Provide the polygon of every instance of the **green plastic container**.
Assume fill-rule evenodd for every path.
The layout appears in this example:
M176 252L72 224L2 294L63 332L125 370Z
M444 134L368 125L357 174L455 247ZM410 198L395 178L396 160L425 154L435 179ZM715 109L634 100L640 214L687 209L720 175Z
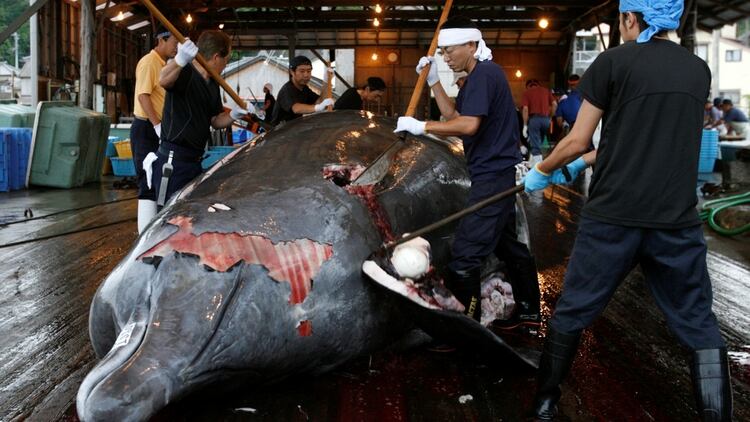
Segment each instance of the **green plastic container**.
M29 173L29 184L54 187L69 188L81 186L86 183L99 181L107 144L109 131L110 119L107 115L78 107L71 102L54 102L40 102L38 115L35 122L31 161Z
M32 128L34 124L36 110L33 107L16 104L0 104L0 127L23 127Z
M109 136L116 136L124 140L130 138L130 124L111 124L109 131Z

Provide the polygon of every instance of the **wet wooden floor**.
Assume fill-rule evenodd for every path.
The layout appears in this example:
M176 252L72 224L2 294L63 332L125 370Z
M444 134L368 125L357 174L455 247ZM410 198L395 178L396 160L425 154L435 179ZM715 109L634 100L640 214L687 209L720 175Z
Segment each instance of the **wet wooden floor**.
M136 237L134 191L113 191L110 183L78 189L18 192L0 195L0 224L22 220L24 209L31 207L37 217L68 209L86 207L78 211L0 227L0 421L31 420L77 420L73 404L77 387L95 361L87 336L88 306L98 285L125 254ZM533 395L534 372L504 367L502 362L487 362L463 352L437 353L418 348L405 351L389 351L357 360L329 374L317 378L299 377L271 386L249 386L230 396L206 393L169 407L156 419L170 421L265 420L269 421L436 420L459 421L521 421ZM597 323L587 331L561 402L563 421L683 421L696 419L687 366L687 351L677 345L644 285L637 270L629 276ZM731 351L736 421L750 419L750 236L733 239L716 237L707 229L709 270L714 284L715 309ZM583 198L577 192L557 187L529 200L528 211L547 317L559 293Z

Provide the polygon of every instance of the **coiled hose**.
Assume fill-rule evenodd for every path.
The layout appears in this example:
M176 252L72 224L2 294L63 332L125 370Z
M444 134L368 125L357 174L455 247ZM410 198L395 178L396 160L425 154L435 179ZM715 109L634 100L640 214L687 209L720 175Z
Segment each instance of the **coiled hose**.
M719 234L727 236L732 236L750 231L750 223L732 229L728 229L720 225L716 220L717 214L724 210L737 205L746 204L750 204L750 192L709 201L704 203L700 212L700 219L708 222L709 226Z

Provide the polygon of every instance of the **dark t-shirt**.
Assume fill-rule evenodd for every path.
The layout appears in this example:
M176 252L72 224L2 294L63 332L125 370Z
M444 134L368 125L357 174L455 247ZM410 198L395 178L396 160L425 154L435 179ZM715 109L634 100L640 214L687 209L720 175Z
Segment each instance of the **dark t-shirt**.
M308 104L315 104L319 97L306 85L301 91L295 87L292 81L288 81L281 89L278 94L276 103L273 114L273 120L274 124L295 119L303 115L292 112L292 106L297 103Z
M682 228L700 224L695 207L698 163L705 100L708 96L711 74L705 62L679 45L667 40L654 39L646 43L629 42L601 53L582 77L579 88L583 98L604 112L601 135L594 172L589 191L589 198L582 212L584 216L607 223L633 227L665 229Z
M266 111L266 116L264 120L268 122L272 121L272 116L275 106L276 100L273 95L269 92L265 93L264 106L267 102L269 105Z
M163 114L161 139L165 141L191 148L198 151L204 150L210 137L210 127L211 119L224 111L219 91L219 85L211 79L206 80L191 64L187 64L181 71L173 86L166 90L165 102Z
M502 70L498 65L490 61L480 61L468 76L456 99L456 110L463 116L477 116L483 118L476 133L472 136L462 136L463 144L471 182L491 179L496 177L505 170L521 161L519 146L519 132L516 111L508 83Z
M347 89L335 103L333 108L336 110L363 110L363 101L356 88L352 86L352 88Z
M723 117L725 122L748 122L748 118L738 109L733 107L728 112L724 113L724 117Z

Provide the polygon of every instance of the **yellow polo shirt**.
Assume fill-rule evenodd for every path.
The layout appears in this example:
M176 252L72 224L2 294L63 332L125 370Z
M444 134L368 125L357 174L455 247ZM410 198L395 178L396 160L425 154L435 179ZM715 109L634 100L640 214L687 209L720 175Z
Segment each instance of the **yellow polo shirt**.
M165 98L165 90L159 85L160 73L166 62L161 58L157 52L151 50L148 54L141 58L138 63L136 69L136 76L134 113L136 117L148 119L148 115L145 112L138 99L139 94L149 94L153 107L161 121Z

